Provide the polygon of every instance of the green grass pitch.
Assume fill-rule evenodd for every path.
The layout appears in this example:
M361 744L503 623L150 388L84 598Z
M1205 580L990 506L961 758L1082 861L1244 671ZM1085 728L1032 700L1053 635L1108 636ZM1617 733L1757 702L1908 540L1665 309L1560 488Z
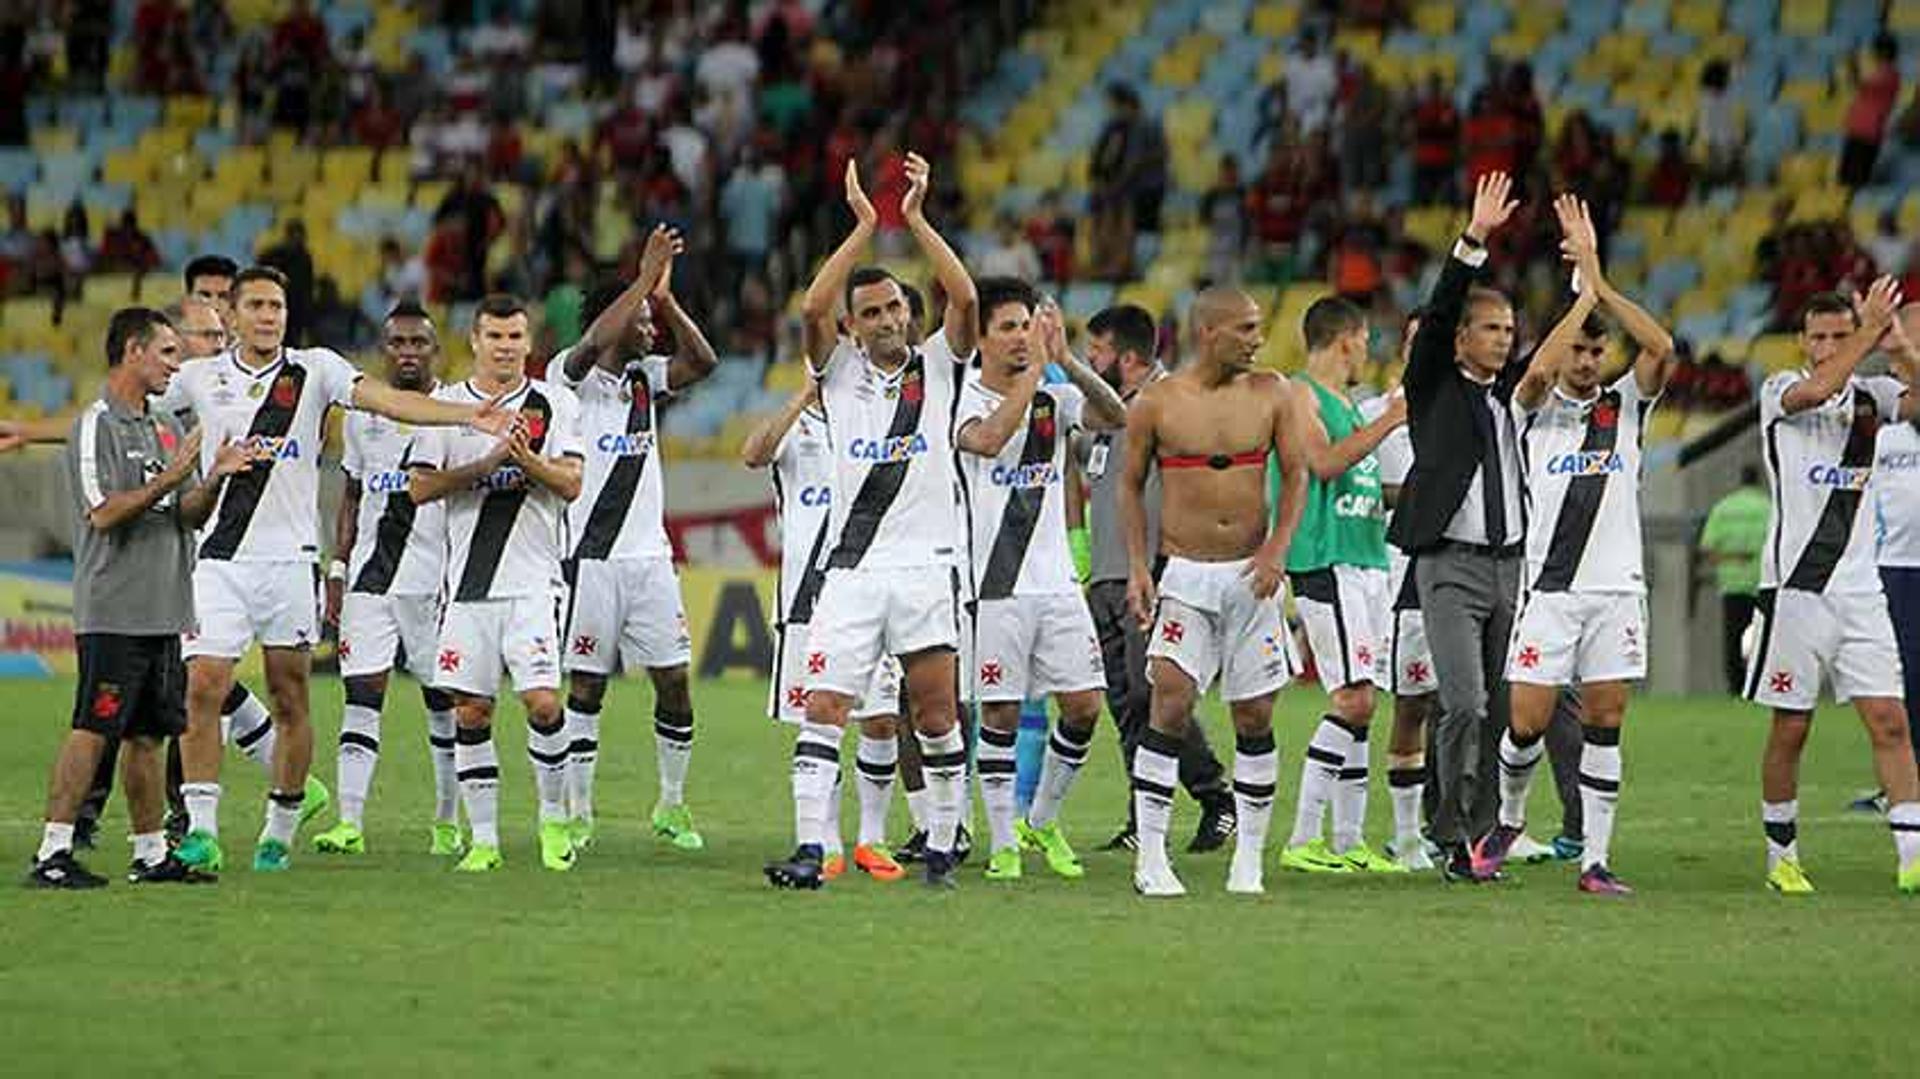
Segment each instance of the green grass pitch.
M1092 852L1120 818L1124 786L1108 726L1065 818L1090 867L1084 882L1051 879L1035 856L1018 886L989 886L970 864L957 895L849 878L819 894L774 893L760 878L761 861L791 847L785 735L762 719L763 685L719 681L696 687L699 728L689 792L709 849L691 856L658 845L645 826L654 791L649 690L617 684L602 726L601 841L569 876L541 872L533 842L532 784L518 721L502 723L504 873L463 880L423 852L431 782L417 693L397 685L369 819L370 854L353 860L313 855L303 830L293 873L267 879L231 868L216 887L140 892L124 884L124 814L116 801L95 866L117 880L100 894L36 894L14 885L37 841L45 779L70 700L63 683L10 685L10 728L0 742L0 844L13 878L0 891L0 1015L6 1016L5 1073L25 1075L154 1073L321 1075L459 1074L830 1075L1607 1074L1912 1075L1920 948L1920 903L1894 894L1891 844L1881 823L1842 812L1870 774L1863 733L1851 715L1828 708L1816 724L1801 797L1803 856L1821 893L1798 903L1765 892L1756 787L1763 718L1751 706L1713 699L1642 699L1629 715L1616 867L1641 893L1625 903L1578 896L1566 866L1521 868L1501 887L1446 887L1436 879L1307 879L1269 869L1267 896L1250 900L1224 895L1225 854L1176 859L1193 896L1152 906L1131 894L1126 857ZM230 863L247 861L264 791L257 768L230 755L223 822ZM1284 837L1317 695L1297 689L1281 703L1282 791L1273 832ZM320 774L331 783L340 686L316 681ZM1537 821L1557 820L1544 768L1533 804ZM1385 834L1388 800L1376 772L1371 835ZM1174 825L1183 839L1196 815L1184 802Z

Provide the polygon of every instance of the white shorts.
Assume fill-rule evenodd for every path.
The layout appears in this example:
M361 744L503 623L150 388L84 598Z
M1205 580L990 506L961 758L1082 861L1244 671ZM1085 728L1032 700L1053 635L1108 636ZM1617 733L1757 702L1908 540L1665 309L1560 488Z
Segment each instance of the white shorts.
M1525 597L1515 619L1506 672L1509 682L1547 686L1644 680L1647 667L1647 614L1645 597L1634 593L1535 592Z
M810 624L804 676L806 689L834 692L857 699L867 692L883 655L901 656L934 648L955 648L959 640L953 571L948 566L875 569L829 569Z
M1837 701L1843 703L1858 697L1903 698L1902 667L1884 594L1877 592L1826 595L1790 589L1763 590L1756 599L1757 642L1749 662L1745 697L1761 705L1796 711L1810 711L1816 706L1823 672Z
M449 602L443 615L434 665L434 686L472 696L493 697L499 686L503 669L511 674L516 692L560 688L557 598L548 594L510 598Z
M423 681L430 682L434 677L440 618L440 601L435 595L380 595L349 592L342 598L337 655L342 678L378 674L392 670L404 658L405 669Z
M973 616L975 660L963 674L970 682L968 699L986 702L1017 702L1045 695L1105 689L1105 678L1099 641L1086 602L1078 592L1043 595L1022 595L978 602Z
M806 716L806 677L808 654L809 628L805 623L777 628L776 665L770 685L769 717L781 722L799 724ZM868 688L854 705L849 717L857 721L899 715L903 673L898 660L890 655L884 655L876 666Z
M319 639L319 579L316 565L309 561L243 562L201 560L195 567L192 580L197 627L182 635L183 657L207 656L238 659L255 643L272 648L308 648Z
M1301 620L1321 684L1328 693L1357 684L1384 686L1389 685L1387 616L1388 612L1387 571L1337 564L1324 570L1290 575L1296 609Z
M567 620L565 670L605 675L642 668L669 668L689 664L691 654L690 637L678 579L670 558L582 560L575 565Z
M1147 655L1172 660L1196 682L1198 691L1204 694L1218 676L1224 701L1232 702L1264 696L1285 687L1299 671L1278 594L1266 600L1255 599L1246 576L1250 559L1205 564L1176 557L1168 559L1159 581L1159 601Z
M1390 636L1388 664L1391 675L1391 691L1397 696L1418 696L1437 692L1438 685L1420 606L1412 559L1390 545L1389 598L1391 613L1389 627Z

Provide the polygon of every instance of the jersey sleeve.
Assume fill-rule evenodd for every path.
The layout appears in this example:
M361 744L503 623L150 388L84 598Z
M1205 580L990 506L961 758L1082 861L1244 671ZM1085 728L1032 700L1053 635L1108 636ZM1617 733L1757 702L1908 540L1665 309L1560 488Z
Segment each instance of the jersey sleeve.
M362 376L361 372L352 364L337 353L330 350L318 350L314 366L325 394L325 399L331 404L351 407L354 388Z
M446 441L439 427L425 427L416 429L402 456L403 467L409 469L416 468L439 469L445 467Z
M581 425L581 409L578 397L570 392L562 391L553 395L553 411L550 421L549 435L546 446L547 455L552 458L585 458L585 441Z
M152 411L162 414L183 417L193 414L195 410L193 387L197 381L199 372L207 361L195 360L183 365L171 378L166 390L149 398L149 406Z
M104 503L113 490L113 467L111 439L101 437L101 429L107 421L105 409L90 410L80 418L69 441L69 451L73 456L75 490L83 507L90 512Z
M348 412L343 422L342 433L342 469L350 478L359 479L365 475L365 456L362 444L363 434L362 414L356 410Z
M1893 422L1899 419L1901 398L1909 391L1905 384L1894 378L1883 376L1878 376L1862 380L1862 389L1870 395L1874 401L1879 415L1883 422Z
M954 430L958 432L970 423L986 417L997 405L977 381L967 380L960 388L954 419Z
M1065 430L1076 432L1084 429L1085 395L1078 387L1070 384L1061 384L1048 387L1048 392L1056 398L1059 420Z
M663 355L650 355L643 358L640 362L644 376L656 400L667 398L673 396L670 384L671 357Z
M826 382L833 378L836 373L843 371L850 365L850 361L857 350L847 337L842 336L838 339L823 368L816 367L810 357L803 357L809 376L817 382Z
M1760 418L1763 425L1778 420L1791 417L1784 407L1784 396L1792 387L1807 377L1803 372L1787 371L1774 374L1762 384L1759 394Z
M580 345L577 343L563 348L552 356L548 365L549 378L554 384L572 391L577 391L581 381L573 378L568 374L568 363Z

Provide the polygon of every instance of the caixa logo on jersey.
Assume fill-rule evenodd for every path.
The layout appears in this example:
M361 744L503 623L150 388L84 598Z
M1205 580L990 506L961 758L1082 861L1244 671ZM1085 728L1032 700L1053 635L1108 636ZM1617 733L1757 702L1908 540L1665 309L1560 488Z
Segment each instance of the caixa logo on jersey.
M515 465L508 465L497 469L475 481L475 489L487 491L508 491L521 489L527 486L526 475L520 467Z
M911 435L897 436L880 439L855 438L849 444L848 454L855 460L879 463L905 461L928 452L928 444L923 434L915 433Z
M1582 451L1558 455L1548 460L1547 469L1549 475L1602 475L1624 472L1624 462L1618 453L1610 451Z
M1058 480L1059 472L1051 462L1044 462L1012 466L996 465L989 474L990 482L997 486L1017 488L1036 488L1049 486Z
M388 494L408 491L409 477L405 471L382 471L369 474L366 478L363 485L365 492L373 494Z
M641 457L651 454L655 447L655 435L650 430L624 434L604 433L598 437L595 444L598 451L604 454L617 457Z
M1808 468L1807 480L1812 486L1860 491L1867 487L1873 470L1869 467L1853 467L1824 464L1814 464Z
M831 491L829 487L824 485L802 486L798 493L799 504L804 507L813 508L828 507L831 502Z
M240 444L251 458L258 460L298 460L302 456L298 438L281 436L249 435Z
M1373 518L1381 515L1382 504L1381 499L1373 495L1348 492L1340 495L1335 499L1333 510L1336 517L1347 518Z

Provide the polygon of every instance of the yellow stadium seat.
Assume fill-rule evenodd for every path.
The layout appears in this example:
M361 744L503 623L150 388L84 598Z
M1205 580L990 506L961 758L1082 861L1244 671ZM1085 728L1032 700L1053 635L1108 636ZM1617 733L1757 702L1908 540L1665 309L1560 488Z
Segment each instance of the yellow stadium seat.
M1920 32L1920 0L1892 0L1887 13L1887 28L1897 33L1911 33Z
M33 128L30 134L30 142L34 152L42 154L73 151L79 147L79 134L76 128L62 125Z
M1273 38L1285 37L1293 33L1299 23L1300 5L1293 3L1267 2L1254 9L1250 21L1250 30L1257 36Z
M168 97L164 109L164 121L167 126L191 129L205 128L214 121L218 103L212 98L204 96L183 96Z
M1670 24L1674 30L1703 37L1716 33L1721 29L1724 12L1720 0L1679 0L1670 11Z
M1285 63L1283 54L1276 51L1263 54L1258 64L1257 75L1260 85L1264 86L1276 83L1280 80L1284 72Z
M1783 33L1796 36L1817 36L1826 32L1830 19L1830 0L1788 0L1781 5L1780 28Z
M1422 34L1433 37L1444 37L1452 34L1456 21L1456 10L1454 4L1445 0L1424 0L1414 8L1413 18L1415 29Z
M1802 363L1801 349L1796 337L1789 334L1767 334L1754 340L1749 356L1750 362L1758 365L1768 374L1794 369Z

